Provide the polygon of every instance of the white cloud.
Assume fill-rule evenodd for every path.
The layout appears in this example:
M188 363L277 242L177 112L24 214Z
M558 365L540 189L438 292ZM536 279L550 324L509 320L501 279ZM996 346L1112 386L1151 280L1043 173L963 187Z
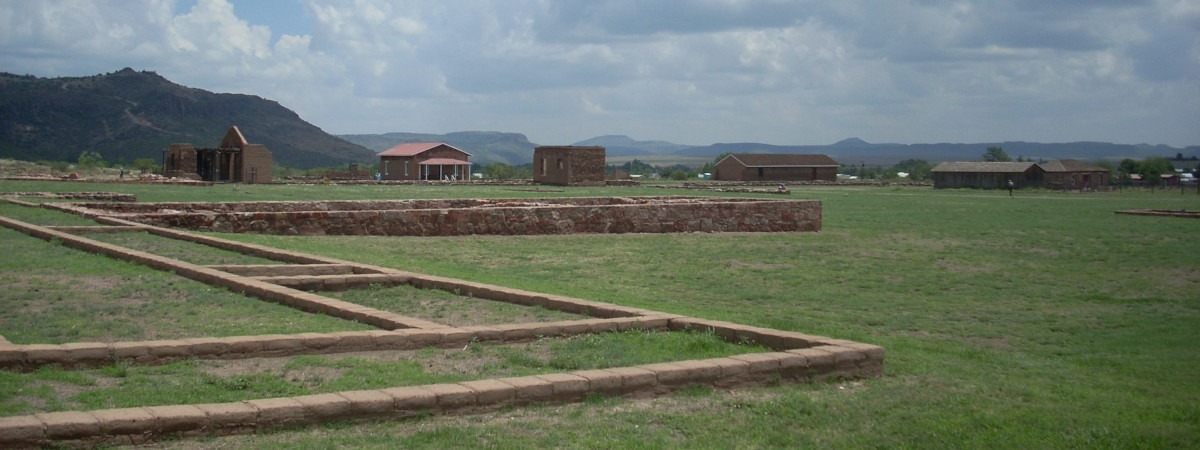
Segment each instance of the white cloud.
M1193 0L1102 0L988 2L919 0L905 2L766 0L561 0L482 0L474 1L312 0L276 5L279 25L287 15L304 19L305 27L289 26L287 35L239 16L241 0L200 0L183 8L170 0L49 1L0 2L0 70L44 76L74 76L113 71L126 66L158 72L179 83L214 91L251 93L280 101L317 125L334 132L445 131L487 129L524 132L545 143L565 143L599 134L622 133L681 142L747 141L804 144L832 142L852 135L875 141L1102 140L1200 145L1194 121L1200 108L1200 3Z

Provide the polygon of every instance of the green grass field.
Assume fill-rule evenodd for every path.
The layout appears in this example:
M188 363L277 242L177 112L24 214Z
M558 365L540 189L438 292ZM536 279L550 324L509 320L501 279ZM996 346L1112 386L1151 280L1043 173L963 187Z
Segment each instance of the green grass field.
M1091 193L1045 192L936 191L926 188L794 187L792 197L822 199L825 225L821 233L610 235L446 238L220 235L224 237L397 268L688 315L850 339L884 346L887 350L884 378L731 391L696 390L654 400L598 399L580 404L526 408L481 415L335 425L262 434L170 442L178 448L616 447L1198 448L1200 431L1200 220L1118 215L1113 211L1137 208L1200 210L1200 195L1176 191ZM641 188L567 188L561 193L531 193L496 187L440 186L233 186L195 187L100 185L2 181L0 191L115 191L137 193L141 201L579 196L694 195L684 190ZM4 235L0 269L16 265L12 243L26 238L12 232ZM23 293L5 290L0 299L10 303Z

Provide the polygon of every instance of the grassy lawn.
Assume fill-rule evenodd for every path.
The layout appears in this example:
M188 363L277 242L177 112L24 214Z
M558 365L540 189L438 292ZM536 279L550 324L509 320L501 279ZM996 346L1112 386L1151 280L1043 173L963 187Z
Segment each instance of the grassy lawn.
M391 267L682 314L864 341L888 349L883 379L719 392L700 390L653 400L600 399L582 404L522 409L469 417L431 417L413 421L351 424L172 443L181 448L225 446L271 448L500 446L505 447L658 447L1195 448L1200 447L1200 334L1199 220L1115 215L1121 208L1200 209L1200 196L1175 191L1091 193L1019 192L936 191L926 188L794 187L792 197L823 200L824 226L822 233L611 235L448 238L220 235L224 237ZM44 183L22 186L0 181L0 191L111 190L137 193L142 201L191 200L255 200L583 195L695 195L690 191L646 188L567 188L556 194L520 192L497 187L272 186L156 187ZM1 256L0 267L7 274L10 256Z
M562 338L548 338L529 343L494 346L474 344L462 349L425 349L419 350L216 361L194 360L153 367L116 365L90 370L67 371L46 367L31 373L0 372L0 416L35 414L39 412L239 401L252 399L405 386L616 367L670 361L711 358L765 351L764 347L733 344L707 333L629 331Z
M445 291L422 289L404 285L386 287L373 285L366 288L335 292L321 292L324 295L352 303L456 327L573 320L584 320L592 317L547 309L542 307L517 305L456 295Z

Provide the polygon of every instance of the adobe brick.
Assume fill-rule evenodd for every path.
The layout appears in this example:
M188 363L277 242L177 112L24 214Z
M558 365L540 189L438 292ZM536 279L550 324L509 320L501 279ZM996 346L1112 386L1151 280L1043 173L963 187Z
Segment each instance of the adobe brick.
M633 317L620 317L608 319L610 323L614 325L617 331L621 331L638 330L642 329L641 324L637 318Z
M688 317L682 317L670 320L670 328L674 331L705 331L709 329L714 329L720 326L719 322L696 318Z
M819 367L832 366L834 363L834 353L825 349L813 348L806 348L804 349L788 350L787 352L805 357L809 367Z
M475 336L474 332L456 328L451 328L447 329L441 329L437 330L442 336L439 341L438 347L447 348L461 348L473 341Z
M642 389L653 388L657 383L657 374L652 371L635 367L625 367L621 368L617 368L605 369L620 376L622 380L621 385L623 391L627 392L631 392Z
M370 349L379 350L408 349L414 348L407 334L403 333L404 330L374 330L365 332L353 332L364 335L367 340L366 344ZM342 340L344 344L348 338L343 335Z
M504 406L511 403L516 397L516 387L510 384L497 380L479 380L459 383L461 385L475 392L476 400L478 406L493 408Z
M45 437L52 440L71 439L79 439L98 435L100 431L100 420L92 414L78 411L62 411L64 412L42 413L33 415L45 425Z
M304 347L302 340L294 336L288 335L268 335L263 337L269 338L264 341L263 351L269 355L287 355L299 353Z
M259 409L245 402L232 402L227 403L197 404L193 405L208 416L208 429L223 429L252 427L257 425Z
M675 361L673 364L686 368L689 372L688 377L689 381L694 382L709 382L720 379L723 367L715 363L704 360Z
M155 419L155 432L162 433L172 433L189 431L209 427L209 421L208 416L204 411L193 405L165 405L163 406L152 406L143 408Z
M67 358L69 363L92 364L111 361L113 357L113 351L110 345L106 343L67 343L62 346L67 352Z
M186 358L191 356L189 346L186 342L179 340L157 340L153 341L145 341L143 342L147 347L150 356L160 359L166 360Z
M118 342L110 344L113 350L113 356L118 360L129 360L138 361L150 358L149 350L148 346L141 342Z
M320 350L336 347L339 341L339 338L330 334L320 333L302 333L295 336L297 336L301 340L304 347L309 349Z
M770 354L744 354L730 356L729 358L746 362L750 364L750 373L756 373L771 372L779 370L780 364L779 358Z
M645 316L636 318L643 328L649 330L664 330L668 329L670 320L668 317L650 316Z
M62 345L46 344L31 344L22 346L24 355L23 358L27 363L37 365L57 363L61 363L67 360L67 351Z
M530 340L534 339L536 336L536 329L531 326L523 324L507 324L495 326L502 332L502 340L506 342L516 342Z
M346 289L348 285L346 277L342 276L330 276L322 279L323 290L334 291L341 291Z
M771 330L770 342L768 346L774 349L782 351L812 347L820 342L821 337L794 332Z
M571 372L572 375L578 376L588 380L588 387L589 391L598 392L619 392L621 388L622 379L621 375L608 370L598 369L600 370L588 370Z
M45 439L45 427L42 421L33 416L15 416L13 417L0 417L0 446L21 445L31 445Z
M589 333L590 329L590 322L579 320L573 320L569 321L563 321L555 322L555 324L561 327L561 331L564 336L572 336Z
M554 399L562 401L582 399L587 393L589 389L589 384L588 379L576 375L565 373L550 374L538 375L537 377L552 383L552 388Z
M502 378L497 380L512 385L516 390L515 398L518 403L524 404L549 400L554 396L554 384L547 380L533 376L521 377Z
M415 415L421 412L433 409L437 402L437 397L434 392L422 386L410 386L408 387L391 388L380 390L385 394L391 396L394 400L393 406L394 410L403 415L408 416Z
M885 348L870 344L838 339L827 339L824 344L832 345L855 350L862 352L867 359L872 360L876 360L883 361L885 354Z
M840 346L825 345L825 346L812 347L816 349L826 350L832 352L834 356L834 363L840 366L844 363L851 362L857 364L857 362L866 359L866 354L862 351Z
M182 340L188 347L188 351L191 355L199 357L210 357L219 356L228 353L230 348L229 344L225 339L205 337L206 338L191 338Z
M112 435L141 434L154 432L157 424L150 412L143 408L125 408L100 410L92 411L91 414L97 418L101 433Z
M540 337L555 337L564 335L562 326L554 323L543 323L539 325L535 325L533 335Z
M476 395L475 391L465 386L457 384L434 384L423 386L436 395L436 406L439 410L446 411L474 407L476 403Z
M618 324L611 319L601 319L590 319L582 321L589 324L589 333L599 333L617 331L619 327Z
M441 343L442 333L435 331L420 329L402 329L394 332L401 335L406 339L406 344L404 348L409 349L418 349L428 347L433 347L437 346Z
M485 342L492 341L503 341L503 330L494 326L470 326L460 328L460 330L466 331L471 333L475 341Z
M259 411L256 420L259 428L263 427L301 423L306 420L306 412L303 404L291 398L270 398L266 399L256 399L243 402Z
M350 402L345 398L339 395L331 393L293 397L294 400L303 405L307 421L316 422L346 417L351 415L352 409Z
M238 336L234 337L221 338L228 344L228 353L235 354L251 356L263 353L267 342L272 336Z
M654 372L658 383L666 385L677 385L686 383L692 381L691 376L692 375L688 368L675 363L656 363L636 366L636 368L642 369Z
M347 400L348 404L347 414L359 417L375 417L393 414L395 410L395 399L381 390L361 390L359 391L350 391L340 392L336 394Z
M13 367L22 364L25 360L23 346L15 346L8 346L0 347L0 367Z

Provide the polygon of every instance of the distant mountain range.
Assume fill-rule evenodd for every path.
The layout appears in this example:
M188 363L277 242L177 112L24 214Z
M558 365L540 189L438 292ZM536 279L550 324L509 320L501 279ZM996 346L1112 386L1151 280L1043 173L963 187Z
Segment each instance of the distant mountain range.
M1200 145L1180 149L1163 145L1130 145L1098 142L1040 143L1015 141L980 143L897 144L889 143L872 144L858 138L850 138L828 145L775 145L759 143L720 143L704 146L689 146L660 141L637 141L624 136L603 136L582 141L576 145L603 145L607 142L615 145L607 152L609 156L660 156L667 155L715 157L725 153L777 153L826 154L845 165L861 164L888 165L907 159L923 159L931 162L980 160L987 147L1002 147L1011 158L1023 157L1031 160L1074 159L1088 160L1133 158L1138 159L1154 156L1172 158L1178 155L1188 157L1200 155Z
M84 77L44 78L0 73L0 157L28 160L74 160L84 151L98 151L107 162L148 158L161 160L163 149L173 143L190 143L198 147L216 147L230 126L237 125L250 143L263 144L271 151L276 163L301 168L337 165L352 162L370 162L375 159L374 152L326 133L276 102L250 95L214 93L175 84L153 72L140 72L127 68L114 73Z
M214 93L178 85L153 72L124 69L113 73L84 77L45 78L0 73L0 158L73 161L84 151L99 151L106 161L113 162L146 158L161 159L163 149L172 143L190 143L198 147L216 146L230 125L237 125L250 142L268 146L278 164L301 168L377 162L376 153L406 142L444 142L470 153L476 164L503 163L518 165L531 163L534 144L521 133L479 131L427 134L401 132L331 136L274 101L251 95ZM846 165L890 165L905 159L923 159L930 162L979 160L988 146L1001 146L1009 156L1036 160L1073 158L1084 160L1183 156L1187 158L1200 155L1200 145L1180 149L1163 145L1129 145L1098 142L1046 143L1019 142L911 144L869 143L854 137L828 145L775 145L759 143L720 143L702 146L683 145L664 141L641 141L622 135L603 135L571 144L604 146L609 157L647 157L660 164L675 157L693 164L698 157L714 158L724 153L823 153Z

